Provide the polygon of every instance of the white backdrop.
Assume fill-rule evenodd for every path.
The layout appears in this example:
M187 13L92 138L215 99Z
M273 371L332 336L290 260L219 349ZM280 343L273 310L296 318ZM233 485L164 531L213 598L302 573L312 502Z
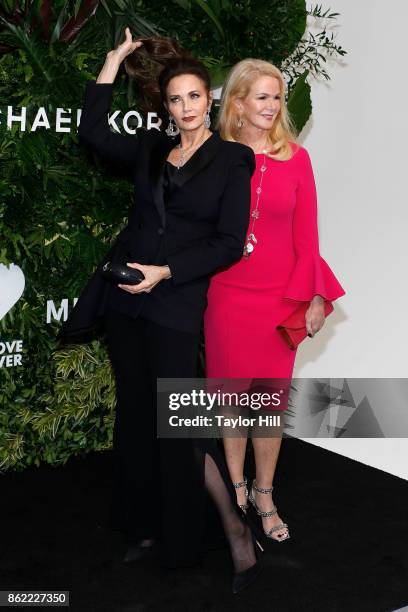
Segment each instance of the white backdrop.
M336 310L328 319L322 331L299 350L294 376L303 377L408 377L406 350L408 335L407 231L408 227L407 168L407 96L408 92L405 42L408 7L406 0L337 0L329 5L341 14L337 21L339 42L349 53L340 64L328 64L332 80L328 84L312 82L313 117L304 131L303 143L311 155L317 183L319 202L319 226L321 253L335 272L347 294L336 303ZM408 439L354 439L314 440L309 441L408 479Z

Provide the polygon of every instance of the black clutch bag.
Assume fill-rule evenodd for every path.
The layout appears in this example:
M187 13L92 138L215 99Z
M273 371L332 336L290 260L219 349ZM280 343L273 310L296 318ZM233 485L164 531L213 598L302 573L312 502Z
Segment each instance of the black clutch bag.
M102 274L104 279L114 284L118 284L135 285L141 283L145 278L144 274L140 270L130 267L125 264L115 263L107 261L102 268Z

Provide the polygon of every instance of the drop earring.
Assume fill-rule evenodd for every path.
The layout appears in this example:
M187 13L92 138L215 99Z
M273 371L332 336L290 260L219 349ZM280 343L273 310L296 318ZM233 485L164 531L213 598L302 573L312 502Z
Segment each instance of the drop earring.
M240 129L245 125L243 121L242 116L240 116L237 122L237 126L239 130Z
M204 120L204 124L205 128L209 129L211 125L210 112L211 107L209 107L206 112Z
M174 119L172 115L169 115L169 123L165 131L168 137L179 135L179 129L175 123Z

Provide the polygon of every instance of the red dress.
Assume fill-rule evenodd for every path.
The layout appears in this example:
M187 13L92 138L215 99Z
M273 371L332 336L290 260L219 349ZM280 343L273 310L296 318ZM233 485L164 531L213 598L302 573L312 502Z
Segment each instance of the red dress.
M255 221L254 232L257 242L249 258L242 257L236 264L212 277L208 293L208 306L204 315L207 378L291 378L296 352L290 349L275 327L298 307L300 302L312 300L314 295L319 294L327 300L334 301L345 293L335 276L319 252L317 218L317 204L315 182L309 155L305 148L293 144L294 155L290 160L281 162L266 157L262 188L259 201L259 218ZM251 180L251 213L255 207L264 154L256 154L256 169Z

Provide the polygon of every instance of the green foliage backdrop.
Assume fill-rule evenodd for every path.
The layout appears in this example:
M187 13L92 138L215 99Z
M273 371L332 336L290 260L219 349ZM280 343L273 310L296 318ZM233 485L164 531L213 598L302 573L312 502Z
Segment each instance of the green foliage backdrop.
M49 119L55 119L56 107L76 109L81 107L85 82L98 74L106 53L122 39L124 27L128 24L134 36L161 34L175 37L207 64L215 85L221 84L230 66L244 57L259 57L273 62L285 72L289 88L289 108L300 131L311 113L309 81L313 78L330 78L324 66L328 56L343 56L345 52L328 32L337 15L317 5L308 11L321 24L320 33L312 37L306 30L307 13L304 0L246 0L239 2L224 0L176 0L169 2L154 0L127 0L25 1L4 0L0 9L0 109L4 118L7 105L27 108L27 128L22 132L17 124L9 131L2 119L0 126L0 264L18 264L25 273L26 285L24 295L0 322L0 340L24 339L23 366L0 369L1 389L0 420L0 469L21 470L32 464L65 462L71 455L110 448L114 417L114 384L103 340L60 349L55 340L59 323L46 324L46 301L78 296L89 275L125 222L131 201L132 186L126 177L115 174L101 161L79 147L75 130L65 133L41 129L31 131L32 120L39 107L44 107ZM121 72L115 85L114 108L124 110L137 104L137 94Z

